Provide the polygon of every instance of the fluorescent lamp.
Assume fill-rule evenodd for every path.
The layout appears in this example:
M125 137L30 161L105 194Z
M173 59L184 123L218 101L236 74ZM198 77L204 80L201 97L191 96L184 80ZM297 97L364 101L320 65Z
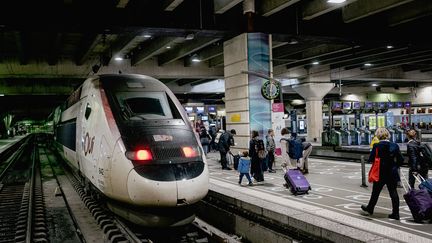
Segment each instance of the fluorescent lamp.
M143 37L146 38L150 38L152 36L148 34L144 34Z
M320 63L317 61L312 62L313 65L318 65Z
M369 67L373 65L370 63L365 63L364 66Z
M115 57L114 60L118 61L122 61L124 59L121 57Z
M394 47L391 45L387 45L386 48L388 49L392 49Z
M198 59L200 58L194 57L190 60L193 62L199 62L202 60Z
M326 2L331 3L342 3L346 1L347 0L329 0Z
M370 86L375 87L380 86L378 84L374 83Z
M170 49L172 47L170 46L166 46L166 49Z

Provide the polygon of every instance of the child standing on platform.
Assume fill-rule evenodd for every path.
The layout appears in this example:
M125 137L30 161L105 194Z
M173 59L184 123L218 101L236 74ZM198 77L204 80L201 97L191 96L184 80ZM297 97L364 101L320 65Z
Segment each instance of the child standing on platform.
M240 172L239 179L239 185L241 185L242 179L244 175L245 175L249 182L248 186L249 185L253 185L252 182L251 178L249 173L251 165L251 159L248 157L249 153L248 151L244 151L243 150L242 155L239 160L238 168L239 174Z

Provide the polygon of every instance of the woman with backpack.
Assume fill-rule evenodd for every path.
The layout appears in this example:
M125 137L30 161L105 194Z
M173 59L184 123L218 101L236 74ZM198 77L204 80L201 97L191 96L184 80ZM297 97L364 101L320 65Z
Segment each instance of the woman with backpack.
M263 159L258 155L262 153L259 148L262 141L262 144L263 148L264 146L263 140L260 139L258 131L253 130L251 133L251 139L249 143L249 155L251 159L251 174L256 181L260 182L264 181L262 166Z
M428 167L427 162L423 159L421 158L420 153L420 148L421 144L416 139L416 132L413 128L407 132L408 143L407 144L407 150L409 170L409 184L411 188L414 188L415 182L416 180L414 176L417 176L419 173L423 178L427 179L428 177Z

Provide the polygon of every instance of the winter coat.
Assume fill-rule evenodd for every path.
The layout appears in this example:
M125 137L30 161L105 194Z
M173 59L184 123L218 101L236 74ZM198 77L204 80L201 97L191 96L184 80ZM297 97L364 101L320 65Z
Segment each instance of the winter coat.
M378 156L380 159L380 172L379 181L384 182L391 182L395 183L400 180L399 176L398 169L402 163L403 163L404 159L397 144L386 140L382 140L374 145L372 150L370 154L368 162L373 163L375 159L376 151L378 148Z
M238 168L239 173L249 173L251 164L251 159L248 157L240 157L239 161Z

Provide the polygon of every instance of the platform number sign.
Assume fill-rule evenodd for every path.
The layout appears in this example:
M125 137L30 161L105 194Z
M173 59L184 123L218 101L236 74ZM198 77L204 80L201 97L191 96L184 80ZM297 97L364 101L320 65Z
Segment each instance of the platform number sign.
M280 86L276 83L269 81L268 81L264 83L261 89L261 94L262 92L263 97L269 100L272 100L279 96L280 92Z

